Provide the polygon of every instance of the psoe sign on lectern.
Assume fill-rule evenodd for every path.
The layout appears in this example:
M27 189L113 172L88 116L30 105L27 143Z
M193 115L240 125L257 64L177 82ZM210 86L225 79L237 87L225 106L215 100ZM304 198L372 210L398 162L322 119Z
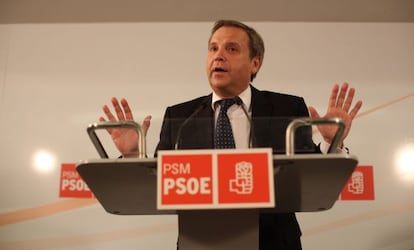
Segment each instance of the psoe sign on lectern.
M275 207L273 163L272 149L254 149L242 150L238 149L220 150L190 150L158 151L157 186L157 209L172 209L176 210L195 209L247 208L264 208Z

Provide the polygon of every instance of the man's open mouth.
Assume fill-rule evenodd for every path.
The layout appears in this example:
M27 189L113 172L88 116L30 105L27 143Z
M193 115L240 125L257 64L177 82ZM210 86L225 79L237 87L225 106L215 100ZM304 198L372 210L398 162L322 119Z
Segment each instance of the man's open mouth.
M223 68L219 67L215 67L213 70L213 72L227 72L227 70Z

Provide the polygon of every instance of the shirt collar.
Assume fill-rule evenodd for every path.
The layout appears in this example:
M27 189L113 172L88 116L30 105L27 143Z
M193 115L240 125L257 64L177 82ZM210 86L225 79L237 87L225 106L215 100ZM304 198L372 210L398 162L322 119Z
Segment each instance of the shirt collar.
M249 86L241 93L240 93L239 97L243 102L244 105L247 110L250 110L251 100L251 87ZM214 111L216 106L215 104L220 100L224 98L220 98L217 94L213 92L212 95L212 107Z

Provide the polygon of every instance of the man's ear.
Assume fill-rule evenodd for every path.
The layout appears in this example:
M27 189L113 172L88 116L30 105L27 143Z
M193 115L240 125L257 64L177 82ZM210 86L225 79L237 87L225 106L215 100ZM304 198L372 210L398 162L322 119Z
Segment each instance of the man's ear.
M252 74L256 74L259 70L261 66L262 62L262 58L258 57L256 57L252 59Z

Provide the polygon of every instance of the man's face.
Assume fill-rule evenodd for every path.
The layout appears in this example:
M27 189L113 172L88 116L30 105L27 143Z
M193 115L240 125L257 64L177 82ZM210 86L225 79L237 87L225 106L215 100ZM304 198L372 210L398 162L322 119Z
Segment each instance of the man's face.
M238 95L249 86L251 74L256 73L260 66L260 59L257 57L250 59L249 38L245 31L239 28L233 27L220 27L212 36L208 48L207 65L206 69L209 82L214 92L221 97L226 98L230 98Z

